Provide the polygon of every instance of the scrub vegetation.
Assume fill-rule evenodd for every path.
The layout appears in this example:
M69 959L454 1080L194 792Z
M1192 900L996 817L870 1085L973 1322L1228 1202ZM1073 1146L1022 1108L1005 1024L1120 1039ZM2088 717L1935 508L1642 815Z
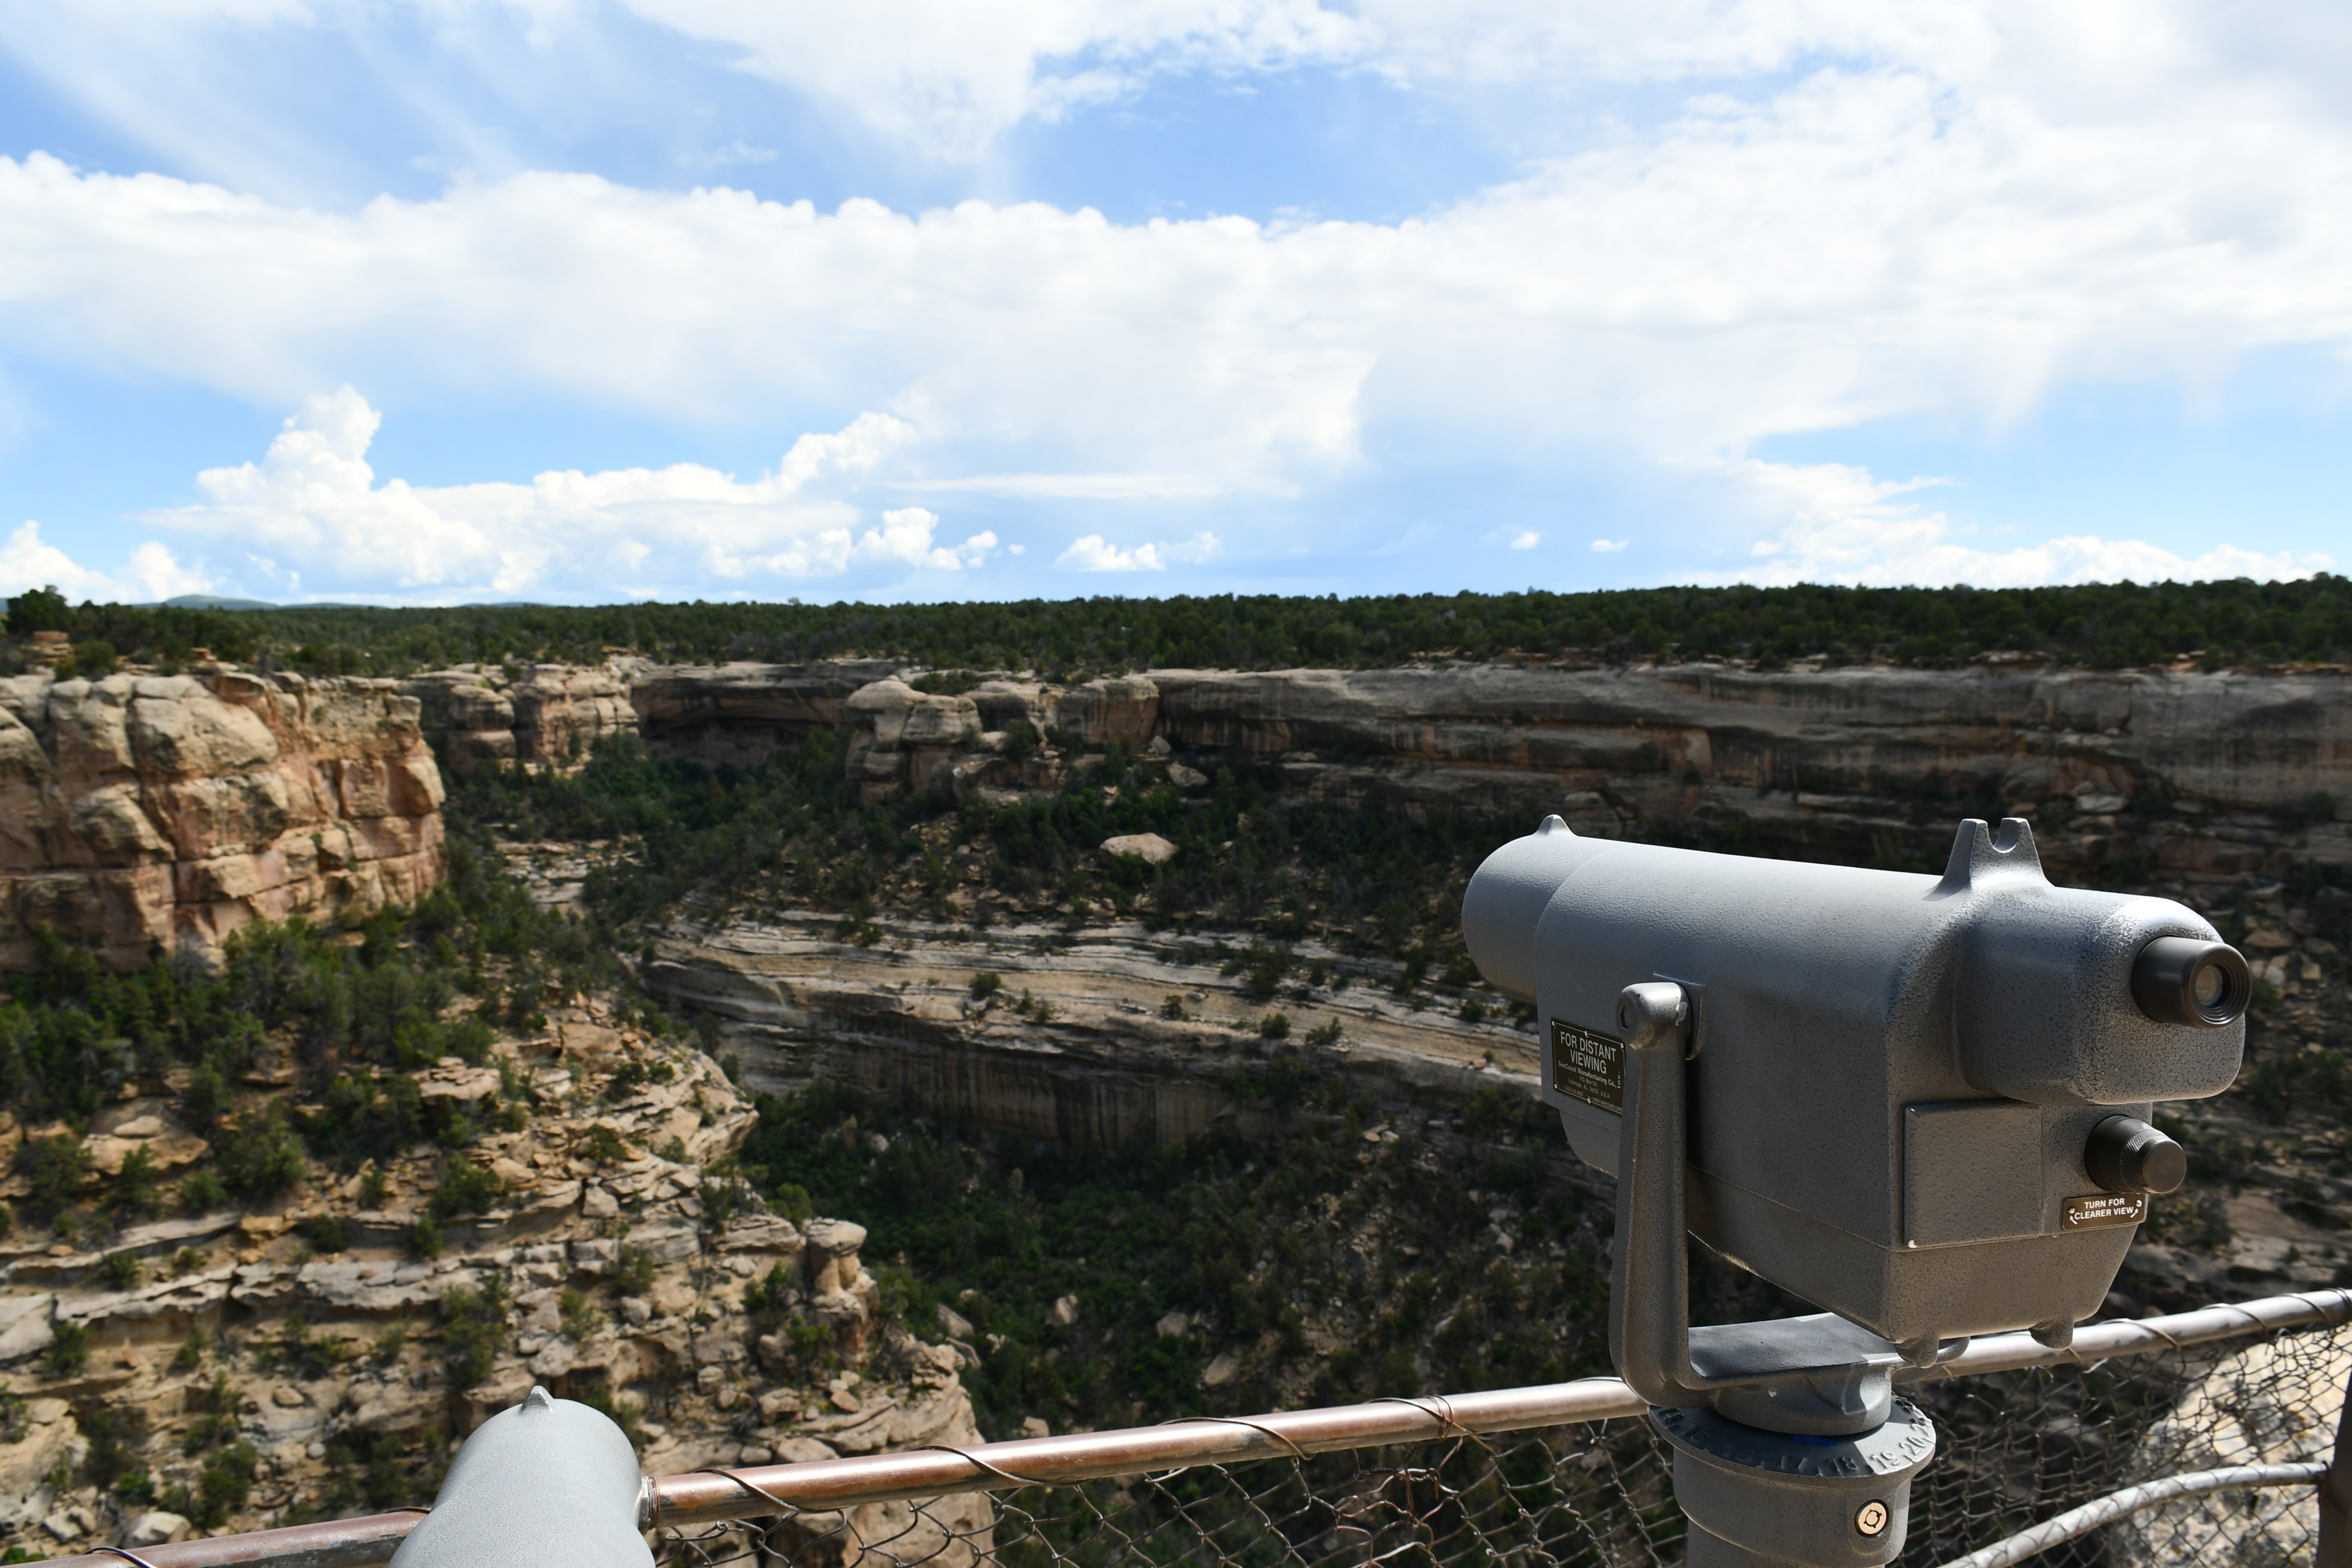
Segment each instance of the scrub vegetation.
M1028 669L1055 680L1156 668L1388 667L1429 658L1528 658L1622 662L1637 658L1750 659L1767 667L1816 656L1844 663L1887 660L1940 668L1994 653L2101 668L2191 660L2207 667L2352 659L2352 595L2342 577L2322 574L2302 582L2086 584L2044 588L1676 587L1594 592L1330 596L1226 595L919 605L650 604L593 606L479 605L409 609L318 605L236 612L68 603L53 590L30 591L9 602L8 637L66 632L84 673L101 673L117 660L184 661L197 647L222 658L307 673L398 675L464 662L600 662L614 647L672 662L797 661L854 656L906 658L938 668ZM28 648L8 646L0 662L22 663Z

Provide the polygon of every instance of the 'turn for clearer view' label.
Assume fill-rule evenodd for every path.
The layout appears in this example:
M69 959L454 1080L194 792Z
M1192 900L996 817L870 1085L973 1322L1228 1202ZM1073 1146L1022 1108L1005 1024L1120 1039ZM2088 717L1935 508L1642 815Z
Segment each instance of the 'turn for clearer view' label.
M1551 1084L1554 1090L1611 1113L1622 1114L1624 1048L1621 1042L1554 1018L1550 1023L1552 1048Z
M2145 1218L2147 1208L2146 1194L2103 1194L2068 1198L2063 1207L2062 1231L2137 1224Z

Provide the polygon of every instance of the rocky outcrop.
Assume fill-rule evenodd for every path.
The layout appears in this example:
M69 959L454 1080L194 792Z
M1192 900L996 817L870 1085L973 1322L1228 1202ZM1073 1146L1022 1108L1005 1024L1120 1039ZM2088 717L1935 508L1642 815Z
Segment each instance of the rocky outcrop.
M1061 692L1054 707L1056 725L1095 747L1115 742L1133 745L1146 743L1160 731L1161 698L1159 683L1149 676L1101 679Z
M0 681L0 969L29 967L42 925L94 948L109 964L128 968L184 945L207 951L244 923L414 901L432 887L441 869L441 775L419 730L417 704L388 681L255 675L215 668L203 674L58 680L45 672Z
M845 716L854 726L847 767L869 804L911 789L922 790L943 781L959 752L976 752L982 737L978 707L970 696L926 695L891 676L856 690L845 704Z
M1720 664L1575 669L1491 666L1357 671L1159 671L1155 730L1189 747L1238 746L1261 756L1307 750L1376 756L1428 766L1544 775L1590 786L1622 775L1655 773L1753 789L1868 791L1898 799L1934 785L1989 786L2011 802L2133 795L2152 784L2170 797L2235 810L2274 810L2319 791L2352 793L2352 681L2338 674L2273 676L2183 671L2030 670L1988 666L1945 672L1867 666L1761 672Z
M184 1529L83 1480L89 1435L107 1430L163 1497L235 1442L251 1447L254 1485L214 1523L249 1531L289 1510L362 1511L344 1467L353 1450L409 1467L415 1501L428 1501L451 1443L538 1385L635 1415L649 1474L981 1440L960 1374L978 1363L971 1350L927 1343L880 1312L878 1284L860 1258L866 1230L846 1219L791 1220L766 1211L726 1163L753 1124L752 1108L707 1055L646 1035L592 999L556 1008L543 1037L499 1042L491 1068L444 1068L436 1081L469 1088L478 1080L533 1110L519 1130L495 1132L452 1154L425 1145L349 1177L324 1170L268 1205L130 1225L79 1252L45 1233L0 1241L0 1539L51 1553ZM494 1174L499 1192L486 1214L439 1215L437 1249L421 1238L436 1194L461 1160ZM102 1110L95 1138L177 1137L169 1097L154 1096ZM455 1385L449 1371L462 1328L477 1338L486 1368L478 1381ZM974 1497L956 1516L984 1555L991 1505ZM86 1232L108 1222L95 1205L78 1215ZM0 1161L27 1130L0 1130Z
M2130 849L2146 848L2158 870L2227 878L2311 861L2352 864L2352 681L2338 674L2270 676L2191 671L1910 670L1882 667L1760 672L1709 664L1577 670L1488 667L1349 672L1157 672L1160 732L1184 747L1234 747L1281 758L1287 785L1300 794L1350 795L1379 787L1410 803L1567 814L1580 831L1640 831L1732 823L1766 842L1820 844L1832 837L1942 842L1961 810L2033 816L2058 870L2084 873ZM2308 820L2324 799L2336 819Z
M425 731L451 768L464 773L485 763L569 771L580 767L597 741L637 731L638 722L630 694L641 664L616 661L594 668L533 664L511 679L501 669L463 666L410 678L402 689L420 701Z

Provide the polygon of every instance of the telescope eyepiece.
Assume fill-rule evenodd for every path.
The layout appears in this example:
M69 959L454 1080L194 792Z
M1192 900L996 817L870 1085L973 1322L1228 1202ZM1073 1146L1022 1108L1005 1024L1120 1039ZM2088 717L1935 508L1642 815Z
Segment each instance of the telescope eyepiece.
M2180 1145L2154 1127L2134 1117L2116 1115L2105 1118L2093 1130L2084 1152L2085 1168L2098 1185L2108 1192L2164 1194L2176 1191L2187 1175L2187 1157Z
M2206 1028L2223 1028L2241 1018L2252 998L2252 973L2243 956L2225 943L2178 936L2158 938L2146 944L2135 961L2131 976L2131 992L2139 1010L2154 1021Z

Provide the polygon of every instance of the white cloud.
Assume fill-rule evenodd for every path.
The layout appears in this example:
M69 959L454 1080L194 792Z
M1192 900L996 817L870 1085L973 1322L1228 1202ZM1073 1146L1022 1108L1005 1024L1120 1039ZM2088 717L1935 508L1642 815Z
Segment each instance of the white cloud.
M1509 548L1515 551L1526 551L1535 549L1540 543L1541 536L1537 531L1527 531L1519 533L1511 540Z
M891 411L1006 494L1164 493L1311 485L1356 462L1371 422L1454 450L1570 440L1654 457L1742 452L1762 437L1915 414L1977 428L2017 418L2056 384L2160 378L2209 386L2255 349L2352 343L2352 126L2330 99L2289 89L2273 62L2232 62L2178 8L2053 22L2032 11L1939 0L1908 21L1870 8L1741 0L1706 27L1676 5L1665 24L1616 24L1580 5L1555 25L1497 3L1473 17L1496 40L1539 35L1592 69L1640 80L1706 69L1768 71L1838 48L1852 60L1755 82L1412 221L1259 224L1237 217L1117 225L1093 211L972 202L912 216L855 199L831 214L721 189L664 194L554 173L457 183L430 202L382 197L350 214L319 212L165 178L81 174L46 156L0 161L0 346L72 365L164 375L280 403L343 380L384 377L503 395L550 393L675 417L740 420L781 405ZM1068 49L1145 47L1150 37L1308 26L1280 6L1122 11L1072 0ZM886 39L884 24L824 19L862 7L759 7L782 28L871 27L872 69L893 81L953 45ZM676 26L752 26L751 7L676 5L662 11ZM1504 69L1510 49L1412 67L1423 75ZM1401 5L1375 16L1386 37L1436 25Z
M864 414L841 432L802 436L770 475L748 482L703 466L541 473L530 482L418 487L395 478L380 483L365 457L382 416L351 387L307 398L258 462L205 470L196 478L204 502L148 514L149 523L268 552L268 567L307 579L313 594L344 584L431 598L558 590L603 595L703 581L828 576L872 567L950 572L978 568L999 543L993 531L981 531L950 547L934 542L939 517L920 507L884 511L878 525L858 530L859 509L837 493L914 440L913 427L887 415Z
M883 132L941 158L975 159L1004 131L1024 120L1057 121L1076 107L1118 100L1159 70L1203 67L1261 69L1354 58L1370 40L1360 20L1309 0L875 0L850 5L777 5L768 0L624 0L633 11L700 39L732 47L739 68L817 96Z
M1579 111L1594 87L1701 84L1719 95L1796 71L1913 76L1959 111L1987 96L2007 97L2053 122L2135 113L2158 118L2179 104L2175 85L2210 89L2234 75L2272 108L2289 96L2322 107L2352 67L2352 28L2309 6L2257 16L2221 0L2153 0L2144 6L2052 8L2015 0L1919 0L1895 7L1862 0L1672 0L1633 8L1600 0L870 0L856 5L775 5L770 0L622 0L635 14L730 52L738 69L793 87L929 157L975 159L1009 128L1129 96L1168 71L1208 71L1238 78L1315 67L1370 71L1391 82L1507 121ZM439 10L501 9L505 0L429 0ZM584 9L569 19L573 29L594 26Z
M1066 570L1095 572L1162 571L1172 563L1196 564L1211 558L1222 548L1223 540L1213 532L1202 531L1178 543L1146 543L1129 549L1114 548L1100 533L1078 537L1055 561L1055 566Z
M1027 500L1104 500L1192 499L1217 496L1244 487L1207 475L1133 473L1011 473L890 481L895 489L921 492L970 493Z
M1000 542L992 531L975 534L955 548L934 547L932 538L939 518L926 509L917 507L885 511L880 530L866 530L851 553L852 562L892 563L944 571L955 571L981 565Z
M911 216L856 199L828 214L726 190L638 191L586 174L484 173L423 202L385 196L343 212L162 177L81 174L46 155L0 162L0 355L180 380L279 405L341 380L573 400L688 420L750 421L793 406L921 426L924 461L869 476L919 495L1113 500L1305 491L1361 462L1365 429L1458 458L1576 443L1649 460L1736 459L1767 437L1916 415L1963 430L2015 421L2056 385L2155 382L2211 389L2252 352L2352 343L2352 27L2317 7L2251 10L2195 0L2071 8L2006 0L1671 0L1634 9L1577 0L891 0L833 8L723 0L625 0L635 12L940 157L973 157L1007 126L1133 91L1155 72L1357 68L1468 105L1554 101L1612 121L1570 155L1522 159L1522 177L1402 222L1110 221L1096 211L973 202ZM411 585L638 577L682 555L731 579L845 571L872 525L827 479L747 483L695 466L429 491L374 480L320 438L179 522L309 543L267 545L315 582L343 538L352 562ZM71 57L89 101L163 147L185 129L283 147L282 123L213 95L153 120L120 51L143 47L183 79L184 26L331 27L399 10L267 0L120 0L78 8L0 0L1 37L34 70ZM2035 571L1953 536L1872 550L1799 532L1777 540L1758 570L1937 570L1945 559ZM524 8L537 38L599 26L601 8L548 0ZM415 0L436 26L507 11L506 0ZM568 506L604 520L577 535L525 522ZM233 156L189 153L186 166L245 169ZM699 520L624 530L619 516ZM1596 100L1594 83L1646 89Z
M184 566L162 543L149 540L134 547L121 569L111 572L85 566L41 538L39 522L26 520L0 546L0 598L41 586L55 586L71 601L148 603L213 588L215 580L200 569Z
M1605 539L1595 539L1591 543L1591 549L1597 552L1613 552L1622 551L1629 547L1630 539L1609 540Z
M1778 531L1752 545L1753 564L1730 573L1698 574L1698 582L1745 581L1773 586L1805 582L1877 585L1969 584L1988 587L2032 586L2090 582L2302 578L2334 566L2328 555L2261 552L2227 544L2190 558L2144 541L2075 534L2004 549L1980 548L1940 511L1927 511L1905 498L1945 481L1928 479L1881 482L1865 468L1838 464L1791 465L1744 459L1710 465L1718 475L1746 490L1754 507L1782 519Z
M758 165L772 163L781 155L778 150L756 146L736 140L723 147L707 151L678 154L678 163L688 167L713 169L733 166Z

